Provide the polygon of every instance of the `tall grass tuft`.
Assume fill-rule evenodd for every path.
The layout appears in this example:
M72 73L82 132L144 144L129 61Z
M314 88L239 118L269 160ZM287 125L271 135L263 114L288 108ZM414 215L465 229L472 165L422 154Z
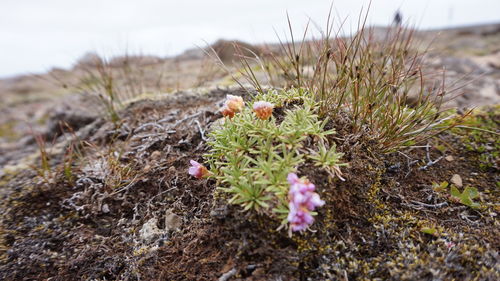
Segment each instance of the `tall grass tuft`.
M304 89L316 98L320 107L320 116L336 119L341 115L348 117L354 134L366 133L374 139L382 152L390 152L411 144L422 141L442 131L457 125L463 117L447 121L452 117L442 115L444 102L448 93L444 83L444 73L426 73L424 56L428 50L418 51L421 47L415 40L414 29L403 26L391 26L383 36L376 34L374 29L366 27L367 13L361 13L358 19L356 34L348 37L339 36L343 33L343 22L335 30L331 10L328 17L326 30L320 32L319 39L306 40L309 35L309 23L298 43L296 39L288 16L289 36L286 42L279 38L279 47L263 56L240 55L241 63L240 75L259 92L264 92L267 85L275 87Z
M100 57L96 57L93 62L93 66L86 66L82 68L85 74L80 81L79 89L96 97L103 106L108 117L113 123L118 124L121 118L118 113L119 108L122 106L122 100L116 84L116 74L108 59L101 59Z
M166 62L162 62L161 59L140 55L129 55L127 52L124 56L116 57L112 59L102 58L96 55L90 59L91 61L82 63L77 65L80 75L78 84L74 85L76 89L97 98L98 102L103 106L103 111L112 122L118 125L121 120L119 112L126 102L144 94L162 92L165 87L165 80Z
M49 164L50 159L49 154L46 147L46 142L44 138L41 134L35 133L33 133L35 141L36 141L40 155L40 165L39 167L33 166L36 171L39 177L45 181L45 182L49 182L52 177L52 173L50 163Z

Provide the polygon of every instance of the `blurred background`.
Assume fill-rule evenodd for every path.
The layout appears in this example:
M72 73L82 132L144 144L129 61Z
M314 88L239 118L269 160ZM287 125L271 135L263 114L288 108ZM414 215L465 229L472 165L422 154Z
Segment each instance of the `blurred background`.
M163 57L177 55L187 49L212 43L220 38L241 40L251 43L277 42L276 33L282 35L287 29L286 15L287 11L297 31L303 29L309 18L320 27L324 26L332 0L258 0L248 1L226 0L200 1L190 0L177 1L169 0L95 0L79 1L57 0L1 0L0 5L0 79L21 74L46 72L53 67L67 68L72 66L78 58L90 51L109 56L117 56L126 52ZM370 25L389 25L398 9L401 13L404 21L421 29L435 29L500 22L500 0L372 0L368 21ZM361 8L367 10L370 0L338 0L333 2L334 15L337 19L346 20L345 29L354 28Z

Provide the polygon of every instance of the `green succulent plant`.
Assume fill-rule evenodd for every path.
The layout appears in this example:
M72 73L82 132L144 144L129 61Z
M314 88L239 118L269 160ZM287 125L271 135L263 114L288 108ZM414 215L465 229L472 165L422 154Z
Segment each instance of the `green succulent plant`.
M324 168L338 167L345 164L340 163L341 153L337 153L333 144L327 149L328 141L327 136L336 132L332 130L325 130L328 119L321 120L317 114L318 105L312 96L303 90L293 89L285 92L273 91L256 95L253 100L232 118L227 118L213 127L209 135L208 143L210 150L205 156L212 172L220 185L220 190L229 195L228 202L242 206L244 210L253 210L273 216L277 215L285 223L288 210L288 196L289 184L287 180L287 174L296 172L299 167L307 161ZM251 106L255 101L265 101L272 102L276 108L280 108L279 113L275 110L275 115L266 120L258 120L252 111Z

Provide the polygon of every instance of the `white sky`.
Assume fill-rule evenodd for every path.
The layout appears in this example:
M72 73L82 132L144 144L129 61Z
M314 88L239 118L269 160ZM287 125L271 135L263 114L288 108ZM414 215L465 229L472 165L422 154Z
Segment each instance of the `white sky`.
M236 39L257 43L276 41L274 29L281 33L286 29L286 10L294 23L297 34L304 27L309 17L321 25L325 22L331 0L143 0L0 0L0 77L31 72L43 72L54 66L69 67L82 55L88 51L95 51L108 56L122 54L127 49L129 53L138 53L162 56L177 54L196 45L204 46L204 41L212 42L219 38ZM496 22L500 22L500 0L373 0L368 21L372 24L384 25L391 22L394 13L399 7L405 19L421 28L434 28ZM340 17L355 20L362 7L367 8L369 0L335 0L334 8Z

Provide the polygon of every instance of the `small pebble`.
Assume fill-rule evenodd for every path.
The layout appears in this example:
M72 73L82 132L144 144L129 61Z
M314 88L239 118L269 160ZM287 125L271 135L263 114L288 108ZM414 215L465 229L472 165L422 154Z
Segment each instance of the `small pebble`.
M454 161L454 157L450 155L449 155L445 157L445 160L449 162L450 162Z
M109 213L110 211L108 204L104 204L102 207L102 212L105 213Z
M172 213L174 212L170 209L166 211L165 218L165 229L168 230L173 230L178 229L181 227L182 221L181 217L180 217L174 213Z
M456 186L461 188L463 185L461 176L457 174L454 174L450 180L452 184L453 183Z

